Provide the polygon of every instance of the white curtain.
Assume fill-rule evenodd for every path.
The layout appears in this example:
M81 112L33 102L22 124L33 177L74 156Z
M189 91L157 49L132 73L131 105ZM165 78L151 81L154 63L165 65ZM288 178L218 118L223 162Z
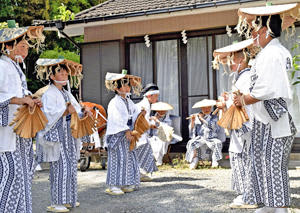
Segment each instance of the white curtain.
M160 92L160 100L167 103L171 104L175 109L169 113L176 115L179 115L179 76L178 69L177 40L168 40L164 41L160 41L156 42L156 50L157 72L157 84L159 88Z
M189 114L195 113L199 111L199 109L192 109L192 106L197 102L205 98L208 98L209 88L208 89L209 81L207 67L207 46L206 37L197 37L188 39L187 48L187 56L188 78L188 96L195 96L193 97L189 97ZM199 96L204 95L206 96Z
M207 54L206 37L199 37L195 38L192 38L188 40L187 47L187 52L188 74L188 95L190 96L201 95L206 95L208 94L207 61Z
M142 78L142 81L143 85L154 82L153 81L153 74L152 53L152 47L151 45L148 49L144 43L134 43L130 44L130 73L134 75L136 75Z
M217 82L217 94L219 95L225 91L230 91L232 86L233 76L234 75L230 75L228 66L227 68L226 66L226 72L222 65L220 65L220 69L218 70L216 70ZM231 44L235 41L239 41L243 40L236 34L233 34L230 38L227 34L223 34L221 35L216 35L216 49L218 49L226 46Z

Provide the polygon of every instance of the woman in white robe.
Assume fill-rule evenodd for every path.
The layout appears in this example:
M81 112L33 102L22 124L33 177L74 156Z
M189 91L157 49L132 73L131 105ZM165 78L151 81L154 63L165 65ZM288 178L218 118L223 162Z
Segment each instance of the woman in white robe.
M26 104L32 107L35 103L41 106L40 100L34 100L25 95L31 94L27 89L26 77L23 72L19 64L26 58L29 49L27 33L34 29L28 28L5 28L0 30L0 45L2 49L0 60L0 136L1 140L0 145L0 212L15 213L19 212L28 213L32 213L32 200L31 191L32 179L34 174L35 162L34 160L32 138L28 139L22 138L15 134L13 130L13 126L8 125L13 120L14 114L19 106ZM41 35L37 40L43 41L43 36ZM42 31L42 26L37 28Z
M48 64L52 71L50 76L52 83L47 90L42 96L43 107L42 109L48 120L49 121L45 129L39 132L37 139L37 159L39 163L44 162L50 162L50 169L51 205L47 207L47 211L58 212L69 212L68 208L79 207L79 202L77 202L77 161L78 163L81 140L73 137L70 125L71 123L71 113L77 112L78 115L81 115L81 108L79 104L70 92L64 89L63 86L67 85L69 75L67 65L66 66L63 61L56 65L52 65ZM42 62L49 62L49 59L38 59L37 64L41 66Z
M136 119L140 112L129 96L131 88L140 85L140 80L140 78L135 77L139 82L135 82L132 76L124 74L107 73L106 78L106 87L116 93L115 97L110 102L107 111L108 116L107 119L106 140L108 148L108 155L107 174L106 183L109 188L106 189L106 193L113 195L121 195L127 192L132 192L140 185L140 172L135 149L131 150L129 149L130 143L133 139L132 130ZM138 92L138 88L133 88L134 92Z
M151 179L147 174L152 173L158 170L156 165L155 163L155 159L153 155L153 151L149 141L150 136L149 135L150 131L146 131L148 132L144 133L137 143L136 153L137 153L138 160L141 171L141 181L150 181ZM143 90L144 96L143 100L136 104L139 110L145 110L146 112L145 118L148 122L150 124L150 123L151 104L156 103L158 99L159 93L159 91L157 85L151 83L147 85L146 85L144 89ZM152 126L150 125L150 129Z
M292 58L288 50L283 47L277 38L281 33L281 27L282 21L280 15L273 15L271 16L267 15L260 17L259 26L252 35L255 39L255 43L263 48L257 57L252 69L251 77L250 94L245 94L235 97L234 101L237 106L244 105L251 105L254 118L253 122L250 149L250 158L251 160L250 175L253 179L249 183L249 189L255 190L259 196L242 198L247 202L263 203L264 207L257 210L256 213L262 213L267 212L271 213L288 212L287 208L290 204L290 197L288 167L289 158L296 129L292 117L289 113L292 101L292 92L287 72L291 67ZM273 7L270 6L265 8L266 13Z
M231 177L232 188L236 193L238 195L230 205L231 208L258 208L257 204L250 204L244 203L242 199L245 194L250 192L246 190L246 184L249 179L248 175L249 173L248 169L250 160L249 159L249 147L251 140L251 120L252 114L250 106L244 106L250 120L242 125L242 128L231 131L229 151L231 170L232 170L232 179ZM249 93L251 71L248 65L249 58L253 56L249 53L255 54L253 47L253 40L249 39L215 50L214 55L216 61L224 66L230 65L231 75L234 75L232 88L232 92L238 91L245 94ZM229 108L233 103L233 96L230 94L222 94L225 100L225 101L218 100L217 107L224 110Z

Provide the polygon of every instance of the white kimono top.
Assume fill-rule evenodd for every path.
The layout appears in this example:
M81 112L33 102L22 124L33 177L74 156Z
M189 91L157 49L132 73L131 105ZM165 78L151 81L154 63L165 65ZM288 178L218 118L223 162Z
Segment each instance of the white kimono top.
M291 69L292 65L292 58L290 53L285 47L284 48L276 37L270 41L261 51L258 55L252 68L251 82L250 89L250 95L255 98L260 100L262 100L252 105L251 104L254 118L261 122L265 124L270 124L272 131L272 137L275 138L284 137L292 135L291 129L289 123L289 117L288 113L283 113L280 118L276 121L270 117L264 105L264 100L268 100L282 98L286 102L288 109L290 108L292 101L293 96L287 72Z
M41 130L37 135L37 143L42 146L43 162L51 162L59 160L60 154L60 141L47 141L52 137L44 137L52 128L63 115L67 108L65 100L63 96L59 90L55 85L51 84L48 90L43 94L42 99L43 106L42 110L46 116L48 120L48 122L44 130ZM80 105L70 92L66 91L69 98L70 102L74 107L79 116L81 112L81 107ZM74 139L79 141L75 144L80 145L80 139ZM63 121L65 124L66 120L66 116L64 116ZM78 147L78 153L80 150ZM76 154L79 155L79 153Z
M27 90L26 77L19 65L12 60L8 56L2 55L0 59L0 136L1 140L0 147L0 152L15 151L16 147L16 135L13 131L13 126L7 125L14 119L14 114L19 106L15 104L10 104L10 99L14 97L21 98L31 93Z
M120 95L116 95L115 96L110 102L108 106L107 113L108 115L107 120L107 124L106 135L111 135L116 134L123 131L130 130L133 128L134 122L136 119L139 113L140 112L136 106L130 98L123 99Z
M230 143L229 150L231 152L237 153L241 153L243 149L244 139L243 135L245 134L249 134L249 133L251 129L251 119L252 115L251 108L248 104L245 108L249 118L249 121L242 125L244 126L239 130L233 130L231 133ZM244 94L249 94L250 92L249 87L250 89L250 83L251 73L250 68L247 68L239 72L235 78L235 81L233 88L234 87ZM230 100L226 103L228 108L233 104L233 100Z
M148 97L144 97L143 100L136 104L136 105L138 108L140 112L143 108L146 111L145 118L148 122L150 125L150 117L151 109L151 105L148 99L146 98ZM138 142L137 145L138 146L142 145L143 144L147 143L148 132L145 132L141 137Z

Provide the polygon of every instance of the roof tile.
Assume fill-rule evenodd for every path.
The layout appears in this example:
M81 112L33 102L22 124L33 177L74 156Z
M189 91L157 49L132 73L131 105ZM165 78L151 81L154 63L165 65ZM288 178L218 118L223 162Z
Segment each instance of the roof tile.
M103 3L83 11L79 12L75 17L77 19L83 19L87 17L92 18L106 17L114 15L124 15L132 13L141 12L150 12L155 10L170 9L180 7L190 6L202 4L204 5L207 3L216 2L216 3L224 1L228 4L237 2L234 0L108 0ZM257 0L252 0L255 1Z

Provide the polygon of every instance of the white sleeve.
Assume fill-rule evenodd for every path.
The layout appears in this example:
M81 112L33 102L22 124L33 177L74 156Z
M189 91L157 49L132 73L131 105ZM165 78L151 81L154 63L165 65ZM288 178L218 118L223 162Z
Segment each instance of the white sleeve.
M256 65L256 69L257 79L253 88L251 92L251 96L259 100L266 100L276 98L281 98L279 97L290 99L291 97L291 92L287 73L285 59L282 58L280 54L264 54L263 56ZM273 48L270 50L275 50L278 48Z

